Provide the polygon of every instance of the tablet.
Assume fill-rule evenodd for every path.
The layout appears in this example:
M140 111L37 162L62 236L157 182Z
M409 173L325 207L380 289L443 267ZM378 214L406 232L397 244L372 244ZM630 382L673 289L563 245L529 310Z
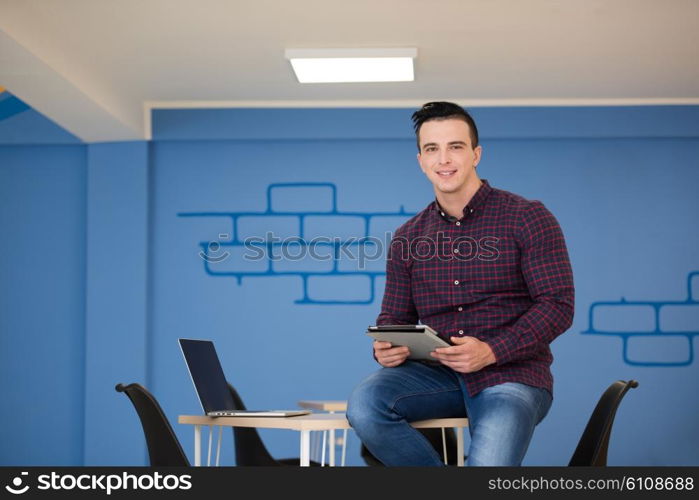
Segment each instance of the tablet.
M410 350L410 354L408 359L421 360L436 360L428 354L438 347L448 347L451 345L439 337L435 331L426 325L382 325L380 326L369 326L366 334L377 340L390 342L394 346L408 346Z

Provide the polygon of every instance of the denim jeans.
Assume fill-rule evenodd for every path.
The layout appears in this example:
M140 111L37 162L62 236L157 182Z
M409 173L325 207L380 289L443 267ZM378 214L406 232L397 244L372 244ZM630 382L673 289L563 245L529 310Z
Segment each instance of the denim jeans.
M444 464L440 455L422 434L410 426L408 422L433 418L468 417L471 440L468 452L467 466L521 466L535 427L546 415L552 402L551 394L545 389L509 382L487 388L473 397L469 396L462 377L444 365L407 361L398 367L381 369L368 377L355 388L348 401L347 417L360 439L372 454L387 466L440 466Z

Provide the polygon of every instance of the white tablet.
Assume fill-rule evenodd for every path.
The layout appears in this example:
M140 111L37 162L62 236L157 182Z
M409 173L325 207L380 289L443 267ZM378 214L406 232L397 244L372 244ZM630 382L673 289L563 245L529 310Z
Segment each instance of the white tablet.
M366 334L377 340L390 342L394 346L408 346L410 350L410 354L408 359L421 360L430 360L435 361L435 359L428 354L438 347L448 347L451 345L439 337L435 331L426 325L381 325L381 326L369 326Z

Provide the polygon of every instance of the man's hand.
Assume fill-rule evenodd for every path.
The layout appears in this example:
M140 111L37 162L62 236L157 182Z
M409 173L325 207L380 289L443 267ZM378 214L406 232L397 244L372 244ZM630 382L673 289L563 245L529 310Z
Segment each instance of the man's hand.
M385 367L394 367L403 363L410 354L409 348L406 346L402 346L392 347L391 342L381 341L374 341L373 348L374 346L374 355L379 364Z
M449 347L437 348L430 355L445 365L460 373L469 373L478 371L488 365L495 363L496 359L492 350L488 344L474 337L465 336L463 337L451 337L452 341L455 345Z

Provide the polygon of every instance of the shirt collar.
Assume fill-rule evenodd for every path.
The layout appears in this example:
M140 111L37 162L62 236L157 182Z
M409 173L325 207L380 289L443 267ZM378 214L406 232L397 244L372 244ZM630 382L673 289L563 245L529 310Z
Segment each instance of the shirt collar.
M463 209L463 217L465 218L472 215L483 206L486 199L492 190L493 188L491 187L486 179L481 179L482 184L481 185L469 202ZM450 222L454 222L458 220L457 218L450 215L442 209L437 199L435 197L435 212L444 219Z

